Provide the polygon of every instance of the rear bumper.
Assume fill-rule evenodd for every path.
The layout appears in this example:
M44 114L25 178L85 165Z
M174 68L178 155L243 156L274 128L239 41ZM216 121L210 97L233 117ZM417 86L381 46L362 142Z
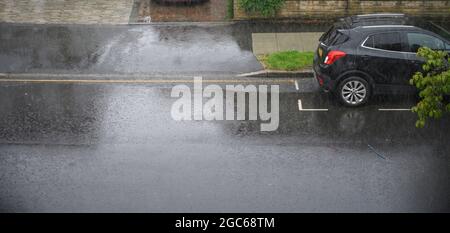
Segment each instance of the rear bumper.
M327 92L330 91L334 91L335 87L335 81L331 79L331 77L323 72L322 73L321 68L320 66L315 64L313 69L314 73L314 77L318 82L318 83L321 88L322 89Z

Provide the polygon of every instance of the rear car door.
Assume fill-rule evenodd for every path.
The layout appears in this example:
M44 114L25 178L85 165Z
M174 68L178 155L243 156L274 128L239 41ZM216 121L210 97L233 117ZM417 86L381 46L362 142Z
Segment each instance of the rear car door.
M361 58L359 62L359 69L371 75L373 78L376 84L383 85L407 85L408 81L411 77L410 57L408 55L408 46L403 32L378 32L380 33L375 33L368 36L360 47L358 53Z
M422 66L426 60L417 56L417 52L420 47L427 47L434 50L446 50L446 43L442 40L432 35L427 34L422 32L407 32L406 36L408 43L410 53L409 58L411 62L411 68L413 73L418 71L422 71Z

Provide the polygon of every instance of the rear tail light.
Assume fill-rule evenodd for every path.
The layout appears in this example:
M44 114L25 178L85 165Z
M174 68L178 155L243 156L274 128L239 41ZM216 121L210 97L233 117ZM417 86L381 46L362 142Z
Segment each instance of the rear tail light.
M346 53L342 51L336 50L331 50L327 55L324 61L324 64L330 65L334 63L337 60L347 55L346 54Z

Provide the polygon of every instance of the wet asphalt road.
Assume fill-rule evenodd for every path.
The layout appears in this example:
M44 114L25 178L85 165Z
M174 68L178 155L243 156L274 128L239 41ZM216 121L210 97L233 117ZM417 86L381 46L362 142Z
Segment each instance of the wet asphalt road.
M53 26L33 25L35 26L2 24L0 38L2 45L0 49L0 72L63 72L82 73L220 73L243 73L262 69L261 65L257 62L249 48L243 50L233 37L233 33L229 26L211 27L147 26Z
M256 60L251 51L251 32L298 31L325 31L325 25L307 26L296 24L259 24L255 23L182 25L178 24L119 26L95 25L32 25L0 23L0 72L51 73L107 73L184 74L233 74L257 71L262 69L260 63Z
M128 212L313 212L343 211L372 212L449 211L449 149L448 142L449 118L433 123L423 130L414 128L415 115L408 112L379 112L380 107L406 107L414 101L409 96L377 97L371 105L358 109L345 109L325 94L318 93L313 79L299 80L299 91L290 83L281 83L280 106L280 128L274 132L259 132L259 121L195 121L175 122L170 115L170 108L175 99L170 97L171 85L165 84L129 85L119 84L62 84L0 83L0 210L10 212L107 212L111 211ZM298 99L303 101L304 108L329 108L329 112L299 112Z
M260 84L267 82L280 85L280 126L276 132L260 132L260 121L174 121L169 112L176 99L169 97L174 83L112 83L107 81L99 83L27 82L0 82L0 212L301 212L450 212L450 148L448 144L449 118L430 123L425 129L415 129L415 114L403 111L383 112L380 108L410 108L416 100L410 96L377 96L371 104L357 109L344 108L326 94L320 93L313 79L279 79L275 80L245 79L245 84ZM249 50L248 34L231 26L187 28L170 26L153 29L143 26L129 27L33 26L0 24L0 72L57 73L146 73L148 80L158 80L151 73L175 73L187 76L203 74L205 80L221 79L221 84L228 82L235 85L237 79L233 74L258 68ZM302 100L303 108L327 108L328 112L299 112L298 100ZM196 42L199 38L208 41L208 47ZM270 30L260 26L249 31ZM36 80L38 75L29 75L29 80ZM58 79L40 75L39 79ZM175 61L178 52L182 63Z

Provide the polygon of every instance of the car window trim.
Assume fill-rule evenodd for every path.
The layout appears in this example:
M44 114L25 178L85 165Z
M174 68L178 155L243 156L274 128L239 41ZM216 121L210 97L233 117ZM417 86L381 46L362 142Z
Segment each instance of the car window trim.
M417 54L413 52L398 51L388 50L376 48L369 47L364 45L365 43L369 38L370 37L374 35L381 34L390 33L392 32L384 32L382 33L373 33L367 36L360 45L360 47L362 47L368 49L380 51L387 52L407 54ZM401 32L395 32L398 33L403 33Z

